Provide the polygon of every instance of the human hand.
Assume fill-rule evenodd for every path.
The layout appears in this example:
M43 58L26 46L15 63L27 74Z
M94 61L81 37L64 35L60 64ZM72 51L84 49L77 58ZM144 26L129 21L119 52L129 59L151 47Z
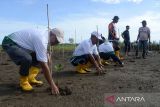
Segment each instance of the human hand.
M100 68L103 72L104 70L104 68L103 67L105 66L101 66Z
M104 66L100 61L99 66L100 67L104 67Z
M105 74L104 72L104 68L102 67L98 67L97 70L96 74L98 75Z
M56 85L52 85L54 86L51 86L51 94L54 95L58 95L59 94L59 90L57 86Z

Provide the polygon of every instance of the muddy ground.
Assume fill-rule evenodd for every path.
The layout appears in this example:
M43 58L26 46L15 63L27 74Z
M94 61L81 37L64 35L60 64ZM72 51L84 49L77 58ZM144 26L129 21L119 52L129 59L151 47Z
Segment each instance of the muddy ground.
M42 87L34 87L34 92L30 93L25 93L20 90L19 85L19 80L18 67L14 63L9 60L1 62L0 67L0 107L103 107L105 102L104 97L105 99L105 93L160 93L160 54L155 52L149 55L146 59L135 59L134 55L131 55L124 60L125 67L114 66L114 62L109 64L111 65L105 66L105 70L106 74L101 76L96 76L94 73L96 69L92 68L93 72L84 75L76 73L74 67L69 63L68 59L71 55L71 53L65 53L64 57L58 57L59 54L57 52L54 56L54 64L64 64L64 69L60 72L54 72L53 76L55 81L57 81L62 86L66 86L72 90L72 94L68 96L56 96L52 95L47 91L48 85L42 73L37 77L45 82ZM148 105L148 107L156 107L152 105ZM7 60L4 56L2 60ZM104 106L107 107L109 106Z

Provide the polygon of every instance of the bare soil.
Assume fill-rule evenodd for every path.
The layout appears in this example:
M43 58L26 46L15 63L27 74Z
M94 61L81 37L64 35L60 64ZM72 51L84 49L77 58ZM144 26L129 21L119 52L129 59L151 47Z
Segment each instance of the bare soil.
M111 65L105 66L105 70L106 74L99 76L95 75L95 70L96 69L92 68L92 72L85 74L77 74L74 67L70 64L68 59L71 55L71 52L68 52L62 57L61 53L55 53L53 62L54 60L53 69L55 64L63 64L64 68L62 71L58 72L53 71L53 77L56 82L62 87L67 87L71 91L71 95L59 95L61 96L50 95L50 92L46 89L48 89L48 85L42 73L38 74L38 79L43 80L45 84L41 87L37 87L33 86L35 91L30 93L23 93L19 87L19 75L18 71L19 67L15 65L12 61L8 60L9 58L0 59L1 61L6 60L0 63L0 107L104 107L104 99L105 93L160 93L160 54L155 52L146 57L148 58L146 59L141 58L137 59L132 55L128 56L124 61L124 67L114 66L114 62L109 64ZM3 54L5 57L4 53Z

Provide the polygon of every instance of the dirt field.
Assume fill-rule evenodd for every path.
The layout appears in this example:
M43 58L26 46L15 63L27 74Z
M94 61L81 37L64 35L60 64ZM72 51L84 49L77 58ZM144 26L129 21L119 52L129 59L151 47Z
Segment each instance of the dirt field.
M94 75L95 69L91 73L84 75L75 73L74 68L69 62L67 58L72 54L70 53L66 53L64 58L55 57L54 64L60 64L60 63L64 65L64 70L60 72L56 73L54 71L54 80L59 82L61 86L66 86L70 88L72 92L72 94L68 96L55 96L51 95L47 90L48 86L42 73L37 77L45 82L42 87L34 87L34 92L30 93L25 93L21 91L18 84L19 80L18 67L8 59L7 62L8 65L0 64L0 107L104 107L104 99L105 93L156 93L160 92L160 54L154 52L147 57L147 59L135 59L133 55L124 60L125 67L115 67L112 62L111 65L105 66L106 74L102 76L98 76ZM155 107L153 106L147 106L150 107Z

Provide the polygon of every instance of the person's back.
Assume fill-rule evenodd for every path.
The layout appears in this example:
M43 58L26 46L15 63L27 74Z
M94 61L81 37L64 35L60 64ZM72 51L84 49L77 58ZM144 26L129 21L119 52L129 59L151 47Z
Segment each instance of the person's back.
M47 31L44 31L36 29L24 29L26 30L22 30L12 33L11 36L8 37L10 38L15 42L22 47L26 49L28 49L32 51L35 51L34 46L34 44L41 42L46 46L44 47L47 47L48 41L48 36L46 32Z
M20 66L19 72L20 76L20 80L19 84L22 90L25 91L32 91L33 89L32 84L38 85L39 86L43 84L43 82L41 81L36 80L36 76L37 76L41 68L44 72L44 75L47 81L51 88L51 93L54 94L52 93L58 94L59 92L59 90L56 85L52 79L52 77L50 74L49 64L51 64L50 61L51 59L47 52L47 46L48 42L52 45L50 46L60 43L62 43L63 37L63 33L60 29L56 28L49 30L48 34L47 36L47 31L42 31L35 29L31 29L21 30L13 33L7 36L5 36L2 42L2 47L7 53L13 62L15 62L15 64ZM49 35L50 39L48 41L48 37Z
M110 52L114 52L113 46L112 43L108 42L105 42L100 45L99 46L98 50L99 48L99 52L103 52L107 53Z
M114 40L116 38L116 34L115 23L111 22L108 26L108 40Z
M112 58L114 62L118 62L122 67L123 65L123 64L117 56L116 56L114 52L113 45L110 41L109 43L106 39L106 41L100 45L99 46L99 54L103 61L108 60L110 58Z
M93 45L90 39L89 39L82 41L76 48L73 54L75 56L80 56L84 54L90 54L88 53L92 54L93 50L98 47L95 46L97 45Z
M26 30L22 30L15 32L8 36L11 39L18 45L23 48L26 49L31 52L35 52L36 54L36 55L38 61L42 61L47 62L47 58L46 54L47 52L48 38L47 31L43 30L45 31L42 30L34 29L24 29Z

